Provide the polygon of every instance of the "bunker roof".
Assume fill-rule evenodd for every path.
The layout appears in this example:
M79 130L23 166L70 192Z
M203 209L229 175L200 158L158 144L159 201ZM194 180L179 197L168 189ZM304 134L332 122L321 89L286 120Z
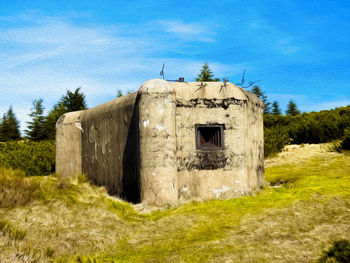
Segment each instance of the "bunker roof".
M255 95L231 83L227 82L226 83L220 82L169 82L164 80L158 79L152 79L143 83L138 92L139 94L152 93L158 93L162 94L175 93L176 99L185 100L189 101L193 99L211 99L209 100L219 99L217 100L224 99L233 98L237 100L242 100L248 103L256 104L262 107L263 105L261 100Z

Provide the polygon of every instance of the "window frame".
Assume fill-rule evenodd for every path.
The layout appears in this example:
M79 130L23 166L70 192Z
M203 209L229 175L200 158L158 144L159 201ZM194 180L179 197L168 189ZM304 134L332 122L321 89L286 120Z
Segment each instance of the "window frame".
M224 124L195 124L195 132L196 150L212 151L221 150L225 149L224 148ZM220 142L220 146L213 144L210 146L204 146L200 144L200 128L219 128L219 134Z

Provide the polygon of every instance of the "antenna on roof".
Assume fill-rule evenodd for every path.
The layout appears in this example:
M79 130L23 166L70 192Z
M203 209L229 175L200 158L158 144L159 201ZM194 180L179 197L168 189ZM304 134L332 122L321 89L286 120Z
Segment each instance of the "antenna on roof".
M253 81L249 81L248 84L250 85L246 86L243 86L245 82L245 70L244 70L241 83L236 84L236 85L242 87L240 88L244 88L246 89L250 87L257 82L261 81L262 80Z
M164 72L165 63L163 63L162 70L160 72L160 77L161 75L163 80L165 79ZM179 79L177 80L167 80L165 81L180 82L185 82L184 79L184 77L179 77Z
M223 85L221 85L220 91L221 93L222 89L226 89L228 80L224 78L223 83Z
M241 83L235 85L239 86L243 85L245 81L244 76L245 78L245 70L244 70Z
M164 69L165 63L163 63L162 70L160 72L160 76L162 76L163 81L164 79Z

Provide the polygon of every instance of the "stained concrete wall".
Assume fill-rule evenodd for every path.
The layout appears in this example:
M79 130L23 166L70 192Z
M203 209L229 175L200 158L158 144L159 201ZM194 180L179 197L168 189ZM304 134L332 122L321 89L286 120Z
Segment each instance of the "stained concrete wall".
M64 114L59 119L56 124L56 173L67 176L69 176L82 173L82 136L81 119L81 115L83 111L77 111Z
M263 160L263 149L256 147L263 145L262 116L262 103L256 96L229 83L225 87L223 83L211 82L207 83L173 83L176 93L176 118L178 187L179 199L198 198L202 199L217 198L225 199L244 195L262 186L264 179L263 170L257 173L256 168L259 159L259 165ZM222 124L224 128L224 146L222 150L196 150L195 129L195 124Z
M82 170L85 175L97 185L102 185L106 187L109 193L122 197L130 201L136 202L140 202L140 190L138 135L137 127L138 113L135 106L137 98L137 93L135 92L82 112L81 125L84 132L82 138Z
M246 150L245 155L246 162L245 171L246 176L248 180L248 188L252 190L256 190L260 188L264 185L264 146L263 123L263 105L260 100L256 102L256 98L251 96L253 95L245 90L241 90L246 94L247 98L247 102L245 105L245 113L246 117L245 128L245 141L248 143L245 143Z
M176 139L175 108L175 96L174 91L171 87L168 82L160 80L151 80L144 83L139 90L140 101L139 104L139 112L140 116L139 120L140 136L140 158L141 190L141 199L148 203L157 205L174 204L178 202L177 191L177 184L176 179L177 175L176 166Z
M125 96L83 112L72 114L70 119L66 119L65 125L57 124L58 161L57 172L67 174L83 171L97 185L105 185L111 193L133 202L143 201L155 205L176 204L179 199L198 198L202 199L217 198L225 199L246 194L262 186L264 181L263 156L263 132L262 103L256 96L229 83L225 84L217 82L203 83L171 83L161 80L151 80L144 83L138 92ZM224 149L211 151L197 150L195 144L195 124L224 124ZM68 158L62 156L64 151L73 157L75 168L70 167ZM71 135L75 136L74 143L69 145Z

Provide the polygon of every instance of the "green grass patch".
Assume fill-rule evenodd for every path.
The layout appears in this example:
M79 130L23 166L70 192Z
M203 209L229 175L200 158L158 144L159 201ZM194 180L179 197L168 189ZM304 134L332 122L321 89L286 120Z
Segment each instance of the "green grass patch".
M220 249L216 246L212 247L210 243L225 238L233 230L239 228L242 218L248 215L257 215L268 209L283 209L301 201L308 202L312 205L322 201L314 199L319 195L328 198L335 196L348 199L350 191L350 159L348 155L338 155L330 159L329 157L314 159L299 165L288 165L271 167L266 170L266 181L270 183L273 187L268 187L255 196L250 196L224 201L216 200L186 204L179 207L164 211L155 211L143 217L143 222L147 224L147 220L155 222L147 225L157 224L158 228L144 229L148 238L141 242L125 241L118 243L113 249L92 258L98 262L103 262L103 260L116 260L116 262L140 262L147 261L162 262L172 260L176 261L197 262L206 261L219 252L224 254L233 249L231 245ZM301 227L301 232L309 230ZM240 250L244 251L241 245Z
M350 155L325 152L319 157L307 160L301 163L273 166L266 169L265 179L269 184L257 195L228 200L196 201L167 209L154 210L148 213L139 213L133 205L108 196L105 189L91 185L84 176L69 178L54 176L43 177L39 176L27 177L20 170L0 169L0 231L6 234L0 237L0 245L4 236L15 241L17 245L0 246L0 261L5 261L13 255L24 255L32 261L54 262L287 262L311 262L317 260L334 240L349 240L350 210Z
M5 220L0 219L0 229L1 233L2 233L9 236L11 239L16 240L23 240L23 239L26 235L26 233L22 230L15 226L14 226L9 222Z

